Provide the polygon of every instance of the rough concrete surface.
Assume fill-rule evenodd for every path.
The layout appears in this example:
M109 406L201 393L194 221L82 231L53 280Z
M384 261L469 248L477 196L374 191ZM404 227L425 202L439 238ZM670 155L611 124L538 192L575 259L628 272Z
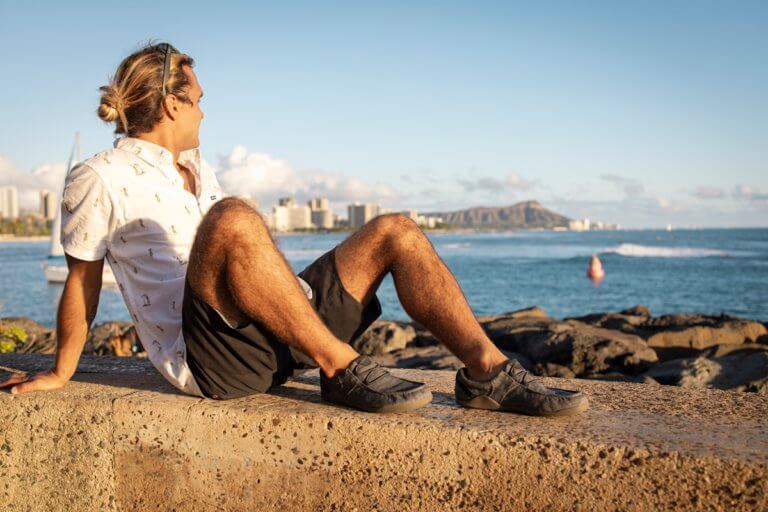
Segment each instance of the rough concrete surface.
M543 379L550 385L583 389L590 397L591 409L574 418L548 419L458 408L453 401L453 372L394 370L397 374L428 382L434 394L433 403L413 413L377 415L335 407L320 402L317 373L309 373L274 392L224 402L179 395L146 361L107 357L84 357L72 382L60 391L16 395L0 394L0 511L168 510L185 511L422 510L767 510L768 502L768 395L568 379ZM51 355L4 355L0 357L0 379L8 369L31 371L48 369L54 361Z

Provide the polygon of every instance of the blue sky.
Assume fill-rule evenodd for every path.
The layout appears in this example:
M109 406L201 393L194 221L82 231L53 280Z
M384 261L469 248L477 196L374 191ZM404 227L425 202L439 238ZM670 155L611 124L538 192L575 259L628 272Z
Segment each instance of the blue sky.
M251 192L265 208L279 195L329 195L340 213L348 200L378 201L384 206L432 211L506 204L534 198L558 212L639 227L664 226L768 226L768 2L623 2L335 2L213 3L133 2L120 6L101 2L0 4L0 184L16 183L30 203L34 186L58 183L76 130L80 132L86 156L111 146L113 132L95 116L99 90L124 56L150 38L166 39L197 60L196 71L205 92L202 153L230 191Z

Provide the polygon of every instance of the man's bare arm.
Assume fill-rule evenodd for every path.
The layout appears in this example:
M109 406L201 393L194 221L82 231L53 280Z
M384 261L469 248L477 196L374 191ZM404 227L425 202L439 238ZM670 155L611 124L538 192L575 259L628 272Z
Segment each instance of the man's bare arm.
M57 315L57 347L55 364L52 370L31 376L24 373L13 374L9 379L0 383L0 388L11 386L11 393L59 389L70 380L74 373L87 338L89 327L96 315L101 287L104 260L92 261L79 260L68 255L66 257L69 271L59 303Z

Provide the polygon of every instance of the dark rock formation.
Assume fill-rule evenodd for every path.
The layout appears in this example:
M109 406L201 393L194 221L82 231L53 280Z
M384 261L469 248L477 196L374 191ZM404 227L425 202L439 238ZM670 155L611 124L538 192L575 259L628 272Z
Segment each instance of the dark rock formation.
M479 228L487 228L550 229L556 227L568 227L570 219L564 216L551 211L542 206L539 202L531 200L504 207L477 207L451 212L431 213L427 215L442 217L447 225L454 227Z
M105 355L128 356L137 352L142 353L143 349L135 331L133 324L126 322L107 322L91 326L82 354L95 355ZM48 328L27 318L17 317L0 318L0 331L12 327L20 328L26 335L24 342L17 341L13 353L32 353L55 354L57 342L55 329Z
M489 337L508 357L516 359L528 370L539 375L699 387L708 387L768 393L768 332L762 323L724 315L716 316L693 314L653 317L645 306L637 306L617 313L609 312L562 320L551 318L539 307L477 318ZM418 323L395 321L376 321L353 345L359 352L370 355L386 366L429 369L458 369L464 365L428 331ZM92 327L83 354L147 357L132 325L124 322L106 322ZM12 344L15 352L54 353L56 346L55 331L25 318L0 318L0 341L4 348Z
M663 384L674 385L685 387L707 387L764 393L768 393L768 347L761 350L752 350L748 349L736 351L724 356L711 359L704 357L671 360L659 364L644 374Z
M761 358L768 353L764 324L729 316L683 315L652 317L647 307L637 306L617 313L599 313L561 321L547 316L545 311L536 307L477 319L494 343L536 374L558 377L573 377L646 383L657 383L765 392L768 372ZM381 326L376 322L365 341L366 352L388 366L437 369L461 367L461 362L453 356L424 328L416 324L383 322ZM415 335L409 330L400 337L391 330L413 326ZM682 353L687 359L671 358L675 353ZM405 348L391 350L407 339ZM670 364L657 364L662 355ZM373 333L387 333L382 337Z
M361 337L354 341L352 345L359 353L367 355L379 355L406 348L408 344L412 343L416 335L416 329L410 324L403 322L378 321L365 331Z
M597 326L639 336L647 341L648 345L654 349L661 361L703 355L703 350L720 345L738 345L754 343L768 343L768 331L763 323L725 315L677 314L652 317L645 306L639 306L619 313L599 313L573 319Z

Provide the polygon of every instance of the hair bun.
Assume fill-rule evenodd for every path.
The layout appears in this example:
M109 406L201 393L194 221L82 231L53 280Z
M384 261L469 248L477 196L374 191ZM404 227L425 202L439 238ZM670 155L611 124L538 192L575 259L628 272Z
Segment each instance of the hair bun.
M102 100L102 101L98 108L97 113L99 118L106 122L112 122L116 121L119 117L119 113L116 108L112 105Z
M100 100L100 104L97 110L97 114L99 118L106 122L115 122L117 131L124 132L126 123L124 111L124 106L120 92L112 84L104 86L100 87L101 96Z

